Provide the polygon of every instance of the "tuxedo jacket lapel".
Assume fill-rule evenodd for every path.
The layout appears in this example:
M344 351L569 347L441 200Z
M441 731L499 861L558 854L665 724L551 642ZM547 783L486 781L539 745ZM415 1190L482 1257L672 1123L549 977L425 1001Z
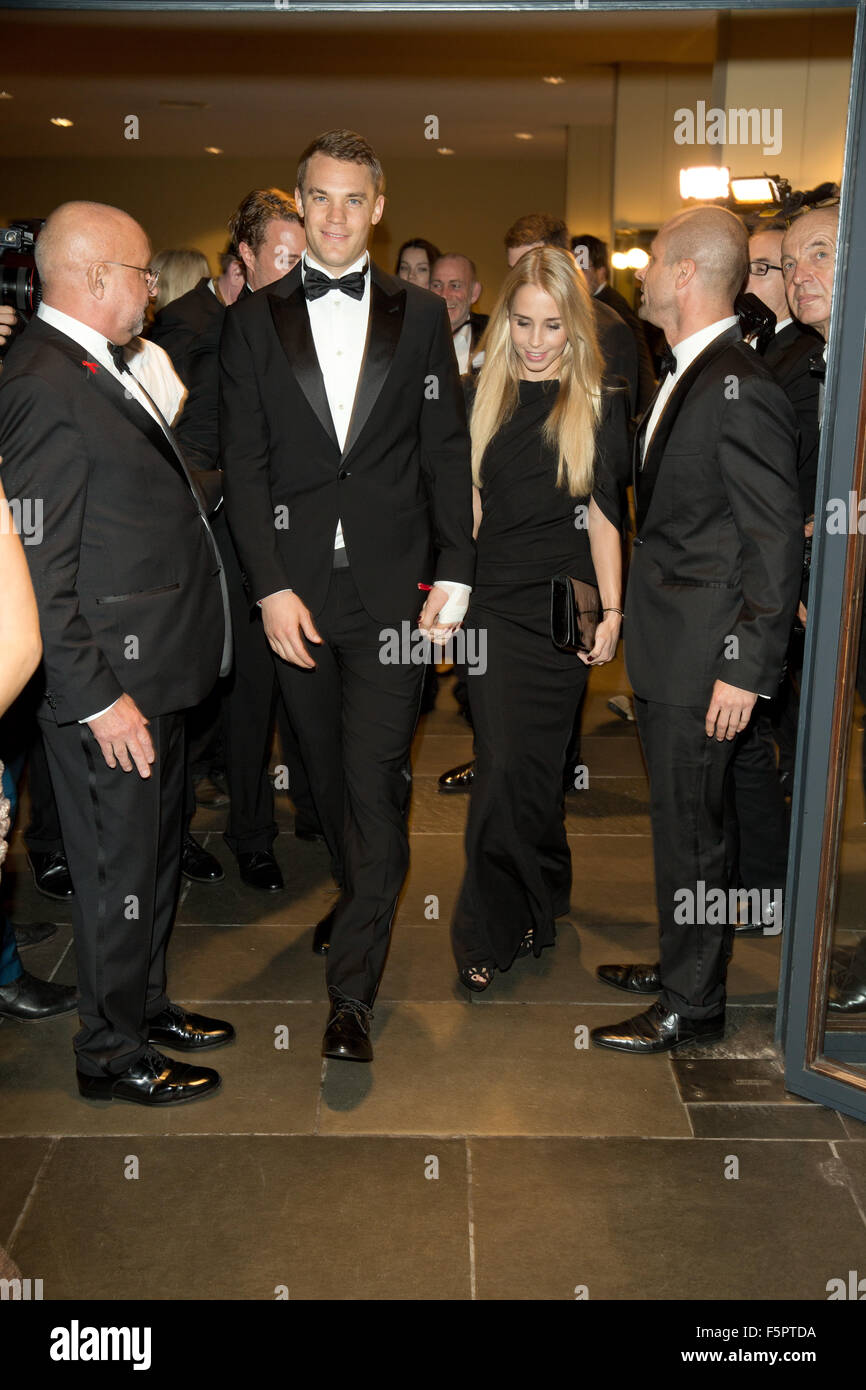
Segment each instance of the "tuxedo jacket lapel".
M351 451L367 420L385 383L397 346L402 328L406 299L405 290L398 286L393 292L380 281L378 269L371 262L370 311L367 340L351 420L344 451L344 457Z
M36 319L47 332L50 345L62 352L81 369L90 389L96 390L124 415L133 426L142 432L180 476L186 484L191 485L182 463L172 444L159 424L150 413L135 397L128 393L111 372L91 360L83 348L65 335Z
M647 515L657 477L672 430L687 395L707 367L733 343L741 340L742 334L738 325L732 325L707 346L685 371L668 398L646 450L642 469L640 465L640 450L643 431L651 409L641 418L635 435L633 463L635 484L636 526L639 531Z
M323 377L317 356L299 272L297 287L286 298L275 293L267 296L274 326L290 367L310 406L339 455L339 445L329 406Z

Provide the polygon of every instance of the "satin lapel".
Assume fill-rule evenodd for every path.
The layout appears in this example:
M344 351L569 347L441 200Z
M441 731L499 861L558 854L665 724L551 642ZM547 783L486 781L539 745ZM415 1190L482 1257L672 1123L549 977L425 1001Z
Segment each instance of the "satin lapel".
M298 287L286 298L273 294L268 295L269 308L277 334L290 366L310 406L339 455L339 445L329 406L323 377L317 356L302 286L299 279Z
M733 343L741 341L742 335L738 325L732 325L709 344L707 348L696 358L677 383L666 403L647 448L643 469L635 472L636 522L638 533L646 517L655 484L671 432L687 395L703 372ZM640 432L636 437L636 447L639 448Z
M343 457L348 455L360 435L384 385L398 344L404 317L406 298L405 290L399 287L393 294L379 283L375 266L371 273L371 303L367 342Z
M124 415L133 426L142 432L185 482L189 482L182 465L165 433L147 409L132 396L127 394L120 382L107 370L97 363L90 362L85 350L64 335L58 333L46 338L48 344L61 352L82 369L82 373L90 388L96 390Z

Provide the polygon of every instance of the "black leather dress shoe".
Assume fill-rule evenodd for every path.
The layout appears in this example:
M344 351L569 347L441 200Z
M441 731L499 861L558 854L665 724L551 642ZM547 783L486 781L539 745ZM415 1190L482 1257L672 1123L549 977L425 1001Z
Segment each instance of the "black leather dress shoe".
M150 1106L161 1106L193 1100L211 1093L219 1087L221 1079L217 1072L208 1068L194 1067L165 1056L155 1048L148 1048L139 1060L119 1074L94 1077L77 1070L77 1077L80 1094L87 1099L108 1100L117 1099Z
M473 760L455 767L446 771L438 779L438 787L441 792L450 793L471 791L474 780L475 761Z
M77 988L39 979L24 971L17 979L9 984L0 986L0 1016L18 1021L39 1021L76 1011L78 1002Z
M368 1062L373 1060L373 1051L369 1036L372 1014L369 1008L357 1000L337 999L332 1002L331 1010L323 1040L322 1056L333 1059Z
M19 951L25 950L43 944L54 937L58 930L57 924L44 922L13 925L16 944Z
M64 851L44 852L31 851L27 855L36 889L45 896L58 901L65 901L75 895L66 857Z
M658 993L661 988L661 984L658 964L643 964L635 963L622 965L616 964L608 964L599 966L596 972L598 978L605 983L618 989L637 994L649 994Z
M593 1029L590 1035L595 1046L641 1055L668 1051L684 1045L709 1043L724 1037L725 1017L724 1013L708 1019L692 1019L668 1010L657 1001L645 1012L618 1024Z
M249 886L264 891L272 892L283 890L285 885L281 871L271 851L261 850L260 851L239 853L237 859L241 880Z
M191 881L208 884L214 884L223 880L225 876L224 871L216 857L199 844L189 833L183 840L181 859L181 873Z
M316 843L324 843L325 839L320 823L316 820L296 815L294 833L295 837L303 842Z
M336 911L336 905L315 926L312 948L313 953L322 956L326 955L329 949L331 932Z
M169 1003L163 1011L148 1022L148 1040L160 1046L167 1045L180 1050L189 1051L217 1047L233 1042L236 1036L233 1026L226 1022L186 1011L176 1004Z

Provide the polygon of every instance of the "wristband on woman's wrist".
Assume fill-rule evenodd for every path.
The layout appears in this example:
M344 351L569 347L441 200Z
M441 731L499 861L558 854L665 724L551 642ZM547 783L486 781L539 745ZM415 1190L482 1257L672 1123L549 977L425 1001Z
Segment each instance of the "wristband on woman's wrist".
M621 617L625 617L622 609L613 607L605 607L601 609L603 613L609 612L613 612L618 613Z

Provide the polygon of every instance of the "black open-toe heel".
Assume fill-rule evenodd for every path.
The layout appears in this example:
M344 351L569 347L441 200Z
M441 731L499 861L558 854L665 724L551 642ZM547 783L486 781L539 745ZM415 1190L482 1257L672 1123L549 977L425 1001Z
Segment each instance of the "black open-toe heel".
M495 972L495 967L486 965L469 965L461 969L459 973L460 982L467 988L474 992L482 992L487 989L492 982Z
M534 935L533 930L531 927L526 933L521 942L516 954L517 958L524 957L532 953L533 949L533 943Z

